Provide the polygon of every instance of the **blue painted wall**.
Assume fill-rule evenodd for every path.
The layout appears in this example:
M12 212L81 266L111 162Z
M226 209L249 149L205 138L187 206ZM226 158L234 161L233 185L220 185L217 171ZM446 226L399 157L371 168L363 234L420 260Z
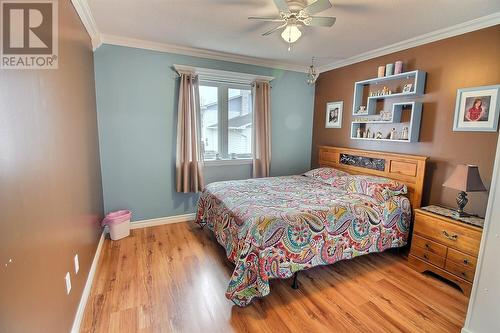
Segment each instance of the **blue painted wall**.
M117 46L104 45L95 51L95 71L100 148L104 202L106 212L122 208L132 209L134 220L138 220L177 215L194 212L198 195L175 193L175 156L178 82L172 69L172 64L178 64L263 75L273 76L271 96L272 118L272 153L271 172L273 176L297 174L310 169L314 89L306 84L305 74L269 68ZM206 167L205 171L207 182L231 179L243 179L251 177L251 165Z

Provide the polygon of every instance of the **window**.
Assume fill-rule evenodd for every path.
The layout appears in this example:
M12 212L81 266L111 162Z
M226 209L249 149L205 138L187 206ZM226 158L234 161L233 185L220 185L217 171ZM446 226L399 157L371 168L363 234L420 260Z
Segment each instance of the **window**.
M194 73L198 76L200 83L201 126L202 130L201 136L202 142L201 146L205 161L213 161L211 165L227 164L251 164L252 153L253 99L251 86L254 81L272 81L275 77L196 67L174 64L174 68L177 73L184 72Z
M252 130L253 112L251 87L247 85L204 82L202 80L200 88L201 125L202 149L205 160L223 160L248 159L252 157Z

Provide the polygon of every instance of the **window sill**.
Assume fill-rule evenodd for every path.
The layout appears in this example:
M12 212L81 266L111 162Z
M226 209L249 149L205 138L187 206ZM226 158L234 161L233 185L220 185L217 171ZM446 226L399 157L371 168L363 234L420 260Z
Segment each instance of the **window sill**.
M228 159L226 160L223 159L219 160L205 160L204 162L205 166L209 167L214 166L238 165L251 165L253 160L251 159Z

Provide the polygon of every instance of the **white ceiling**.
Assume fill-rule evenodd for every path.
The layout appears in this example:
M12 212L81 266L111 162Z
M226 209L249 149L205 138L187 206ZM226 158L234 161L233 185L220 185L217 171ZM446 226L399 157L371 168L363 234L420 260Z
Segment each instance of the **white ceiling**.
M500 0L331 0L333 7L316 15L337 17L336 23L332 28L312 27L301 28L303 35L289 53L286 44L277 33L267 37L261 37L262 33L278 24L271 23L248 21L247 16L274 16L279 13L272 0L88 0L92 14L96 22L99 33L185 47L196 48L258 58L296 65L309 65L312 56L316 57L319 66L341 61L363 53L485 16L500 13Z

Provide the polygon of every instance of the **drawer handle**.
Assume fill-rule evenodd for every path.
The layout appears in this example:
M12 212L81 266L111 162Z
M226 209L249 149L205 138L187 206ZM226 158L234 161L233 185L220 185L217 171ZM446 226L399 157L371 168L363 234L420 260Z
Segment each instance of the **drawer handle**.
M442 231L443 236L450 240L456 241L458 239L458 235L456 234L450 234L445 230Z
M428 250L430 247L430 245L426 243L425 246Z
M461 272L462 276L466 277L468 275L464 272Z
M464 259L463 262L465 265L468 265L469 263L470 262L466 259Z
M427 254L424 254L423 257L427 260L429 260L429 258Z

